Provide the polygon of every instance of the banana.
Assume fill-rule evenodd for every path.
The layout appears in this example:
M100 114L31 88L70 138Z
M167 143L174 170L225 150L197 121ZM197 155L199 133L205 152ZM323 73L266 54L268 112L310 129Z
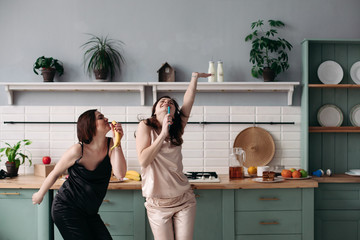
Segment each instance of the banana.
M133 170L130 170L126 172L125 178L127 178L131 180L139 181L141 180L141 176L138 172Z
M122 135L118 132L114 130L115 140L114 139L114 144L111 148L111 150L115 148L115 147L119 147L120 145L120 141L122 137ZM116 120L112 121L112 125L114 126L118 123L115 121Z

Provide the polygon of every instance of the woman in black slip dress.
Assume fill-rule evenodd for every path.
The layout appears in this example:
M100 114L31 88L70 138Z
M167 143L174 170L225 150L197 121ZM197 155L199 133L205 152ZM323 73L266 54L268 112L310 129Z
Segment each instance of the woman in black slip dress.
M87 111L80 115L77 124L77 132L79 143L73 145L67 150L56 165L54 169L45 180L38 192L34 193L32 198L33 204L40 204L45 194L64 171L68 170L69 175L67 180L62 185L54 199L52 207L52 217L62 236L66 240L71 239L78 240L82 239L86 240L97 239L112 239L108 230L101 219L98 213L99 208L105 196L111 175L112 169L114 174L118 179L122 179L126 173L126 163L121 145L110 150L114 143L112 139L105 136L112 129L122 134L124 134L120 123L113 127L109 125L107 117L106 119L97 109Z

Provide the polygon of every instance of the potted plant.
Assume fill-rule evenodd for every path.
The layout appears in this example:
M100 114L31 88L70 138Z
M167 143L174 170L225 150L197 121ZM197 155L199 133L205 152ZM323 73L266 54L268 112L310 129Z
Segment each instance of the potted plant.
M90 34L91 38L81 46L85 50L84 57L84 68L85 66L90 77L93 73L96 79L101 81L105 81L110 73L110 79L114 79L113 78L117 69L120 71L121 69L121 64L125 63L125 60L123 56L120 52L121 47L124 43L122 41L118 40L111 39L107 37L98 37L94 35Z
M273 81L278 74L285 71L289 68L287 50L291 51L292 45L286 40L284 38L276 37L278 33L276 29L286 26L282 21L274 20L268 20L269 28L268 30L264 30L264 20L259 20L252 23L250 28L254 30L251 34L246 36L245 40L246 42L251 41L252 45L250 53L250 61L253 65L251 72L253 77L259 78L263 75L264 81Z
M1 162L1 158L5 155L7 158L6 166L7 168L7 176L11 177L13 176L17 176L19 165L24 164L26 159L29 161L31 167L32 163L30 153L29 151L25 149L21 153L21 147L23 147L32 143L30 140L25 139L17 142L16 144L12 145L6 142L7 147L1 148L0 149L0 160Z
M53 82L54 77L56 72L58 72L60 77L63 74L64 70L62 62L58 60L51 57L47 58L49 57L42 56L37 59L33 66L33 69L34 73L38 75L37 69L41 69L41 73L43 76L44 82Z

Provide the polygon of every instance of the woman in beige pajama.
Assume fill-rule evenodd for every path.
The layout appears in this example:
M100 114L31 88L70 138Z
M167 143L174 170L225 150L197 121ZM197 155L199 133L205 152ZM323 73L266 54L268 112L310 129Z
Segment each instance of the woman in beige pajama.
M138 158L142 169L141 173L142 179L142 192L146 200L145 206L147 210L148 218L155 240L189 240L193 239L193 232L196 208L196 202L194 194L186 177L183 172L181 146L183 142L182 136L189 117L196 93L197 81L199 77L209 77L211 74L193 72L190 83L184 95L183 105L180 109L176 101L167 96L161 98L153 105L151 117L140 122L136 134L136 143ZM168 107L170 107L170 113L168 113Z

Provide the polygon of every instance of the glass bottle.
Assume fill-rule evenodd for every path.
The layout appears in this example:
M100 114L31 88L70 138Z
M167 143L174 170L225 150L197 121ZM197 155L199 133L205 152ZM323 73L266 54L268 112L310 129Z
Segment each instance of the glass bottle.
M223 64L223 62L222 61L218 61L217 68L217 82L223 82L224 80Z
M209 64L208 73L213 74L209 77L208 78L208 82L216 82L216 75L214 61L209 61Z
M244 178L244 166L246 155L245 156L245 151L241 148L232 148L231 151L231 153L229 157L229 178L232 179L240 179Z

